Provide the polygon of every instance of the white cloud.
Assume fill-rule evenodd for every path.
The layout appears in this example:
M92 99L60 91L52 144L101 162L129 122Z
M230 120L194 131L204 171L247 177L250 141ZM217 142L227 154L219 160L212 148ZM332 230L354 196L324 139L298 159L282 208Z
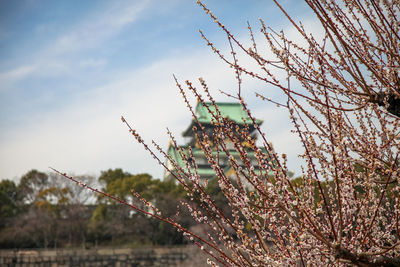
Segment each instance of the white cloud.
M104 10L99 10L94 14L74 27L71 31L63 34L54 41L50 46L45 49L46 53L56 55L70 52L74 52L96 46L113 36L118 34L125 26L136 21L144 10L149 5L150 1L136 1L132 2L128 1L116 1L112 2L112 6L104 7Z
M28 65L23 65L19 67L0 73L0 84L2 85L0 88L6 88L6 85L9 85L15 81L20 79L36 71L38 67L37 64L32 64L30 65L26 64Z

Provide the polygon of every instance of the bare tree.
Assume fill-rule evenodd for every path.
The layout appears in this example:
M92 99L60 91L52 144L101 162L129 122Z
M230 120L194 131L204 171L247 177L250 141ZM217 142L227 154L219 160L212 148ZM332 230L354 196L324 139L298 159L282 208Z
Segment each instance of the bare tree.
M135 138L183 185L192 202L183 203L191 212L194 219L207 229L206 235L197 235L185 229L144 200L150 210L138 210L173 225L208 254L212 265L237 266L331 266L400 266L400 197L400 175L399 162L400 140L400 41L400 3L396 1L321 1L305 0L323 26L324 34L320 41L293 19L278 2L274 1L304 40L300 43L289 39L284 32L276 32L260 21L263 42L275 55L265 59L250 25L251 47L247 47L233 35L203 3L197 2L227 35L231 55L224 55L201 33L207 43L219 57L235 70L238 84L238 93L230 96L241 103L258 131L264 148L260 149L246 130L239 130L220 114L204 80L200 79L201 90L186 80L186 87L213 116L216 127L212 137L206 134L198 135L198 143L218 177L218 185L232 208L232 216L226 216L206 191L206 186L197 173L197 166L189 148L189 153L180 152L186 167L182 168L153 142L155 146L171 163L175 170L169 169L128 123L122 118ZM277 104L288 112L293 128L304 148L304 152L300 156L306 161L301 177L294 180L289 177L286 156L273 150L267 137L261 131L243 98L242 75L248 75L282 91L286 99L284 104L268 98L268 93L258 93L261 99ZM228 155L234 175L229 177L218 164L220 152ZM201 131L204 130L187 98L182 85L177 80L177 85ZM238 53L253 60L257 68L245 66L238 59ZM254 169L247 156L250 151L256 155L259 169ZM228 140L240 154L240 159L233 157L226 145ZM278 79L276 73L286 72L284 79ZM174 146L179 149L171 133ZM134 209L138 208L118 199ZM75 179L64 174L68 178L78 183Z

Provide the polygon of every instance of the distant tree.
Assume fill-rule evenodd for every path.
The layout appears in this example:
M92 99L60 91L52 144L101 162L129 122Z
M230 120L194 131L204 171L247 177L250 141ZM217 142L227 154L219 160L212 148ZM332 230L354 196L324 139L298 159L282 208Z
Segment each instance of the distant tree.
M7 237L11 232L9 228L10 225L21 210L18 199L17 192L17 186L13 181L9 180L2 180L0 183L0 247L6 247L13 246L7 240L12 240Z
M40 193L46 189L48 181L48 174L36 170L32 170L21 177L19 184L16 187L12 186L7 187L15 191L9 194L15 195L14 200L20 212L9 218L0 233L0 247L41 247L48 246L49 242L48 236L51 232L51 222L49 225L49 217L46 212L41 212L36 205L40 199Z
M187 203L186 193L182 186L176 184L175 180L170 179L166 179L162 181L156 179L156 185L153 189L153 196L152 203L157 209L162 211L165 216L172 218L178 223L186 228L190 228L195 224L187 209L182 207L181 203ZM186 244L187 240L181 233L176 231L171 225L165 222L157 220L148 220L146 221L152 223L153 227L151 234L151 240L153 244L160 245L173 245Z
M144 215L133 212L128 208L112 201L106 198L99 197L97 207L93 212L89 227L91 235L95 237L95 243L102 242L111 242L114 244L128 243L145 244L149 242L148 237L151 232L151 226ZM151 191L154 183L151 176L147 174L132 175L132 174L125 172L121 169L110 169L106 171L102 171L98 181L102 184L104 192L117 196L127 202L133 204L133 202L139 204L131 190L135 188L148 197L152 197Z
M18 210L18 206L17 187L13 181L9 180L2 180L0 183L0 227L2 226L1 224L5 222L6 218L9 218L15 216Z
M94 202L95 198L80 186L69 184L67 187L69 192L68 197L68 201L62 207L61 221L60 225L64 242L70 246L80 245L85 248L88 242L88 227L90 220L92 211L94 210ZM91 185L95 184L95 177L88 175L80 175L80 180L87 184ZM59 179L53 181L60 184ZM60 177L53 177L58 178Z
M21 197L22 201L26 204L31 204L35 202L38 198L39 196L39 192L46 188L49 179L47 174L36 170L32 170L27 173L21 177L18 187L18 193Z
M107 198L99 197L98 204L92 215L89 227L91 234L97 242L111 242L114 244L128 243L136 245L154 244L155 245L181 244L184 242L182 234L177 232L168 224L158 221L149 221L148 216L138 212L132 211L130 208L111 201ZM98 180L102 182L104 190L108 194L113 195L124 201L133 205L139 206L143 209L148 209L147 205L136 198L136 194L140 195L148 200L150 205L156 205L165 211L168 216L175 216L177 212L176 208L185 197L185 191L172 180L161 181L153 178L147 174L141 174L133 175L118 169L114 170L110 169L102 172ZM184 225L189 226L191 220L186 211L182 211L179 221Z
M83 188L60 179L58 176L37 171L38 170L32 170L22 176L18 185L15 185L13 181L6 180L0 181L0 209L1 213L0 228L0 247L8 248L43 247L51 247L76 246L80 244L85 247L87 236L87 225L89 221L91 212L88 200L92 196ZM85 176L79 176L81 180L90 184L94 177Z
M107 185L114 181L119 179L124 178L131 176L131 174L127 172L125 172L121 169L119 168L115 168L117 169L109 169L106 171L102 171L100 176L99 179L100 182L104 184L102 185Z

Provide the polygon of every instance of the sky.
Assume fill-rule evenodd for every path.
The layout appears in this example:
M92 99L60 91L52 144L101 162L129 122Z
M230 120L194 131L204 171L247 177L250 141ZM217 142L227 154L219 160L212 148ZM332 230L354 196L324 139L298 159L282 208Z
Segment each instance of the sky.
M111 168L121 168L131 173L149 173L156 178L163 177L163 170L142 147L134 140L120 120L122 114L149 144L153 139L164 149L168 147L169 138L166 133L167 126L174 134L180 144L184 142L181 134L191 122L191 116L174 82L173 75L181 82L191 80L198 86L198 77L204 77L217 101L234 101L218 91L235 93L237 87L234 72L213 53L200 36L199 29L222 51L229 53L229 45L226 36L194 1L186 0L101 1L1 0L0 5L0 179L17 179L32 169L48 172L50 166L67 173L97 175L102 171ZM301 145L292 133L286 111L255 97L255 91L278 100L281 96L280 91L265 84L246 78L243 85L243 94L256 117L264 120L262 128L278 153L286 153L289 157L289 168L299 173L301 163L296 155L301 152ZM288 22L270 1L208 0L206 4L242 43L249 45L247 21L257 30L261 17L270 28L277 30L293 31ZM300 1L284 0L282 3L296 19L312 25L309 12ZM262 36L255 34L259 41L263 41ZM194 97L190 96L191 103L196 104Z

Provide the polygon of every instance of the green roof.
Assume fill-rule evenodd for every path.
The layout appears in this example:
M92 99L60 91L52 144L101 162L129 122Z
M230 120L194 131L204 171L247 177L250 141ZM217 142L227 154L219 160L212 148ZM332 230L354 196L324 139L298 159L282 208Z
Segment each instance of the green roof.
M254 131L253 122L246 112L241 104L236 102L215 102L216 105L223 118L226 118L233 122L237 125L247 125L251 126L251 131ZM201 102L197 103L195 112L198 122L203 125L213 125L213 121L216 122L212 114L216 114L216 107L210 102L205 102L209 109L210 109L211 113L209 111ZM188 128L183 132L183 136L193 136L192 128L198 123L193 119ZM255 118L255 122L259 125L261 125L263 121Z
M245 110L243 110L243 106L239 103L225 102L216 102L218 109L223 117L228 119L238 124L254 124L250 118ZM200 123L212 124L213 115L199 102L196 107L196 114ZM216 107L209 102L204 103L208 106L212 113L216 114ZM262 120L255 119L257 124L261 124Z

